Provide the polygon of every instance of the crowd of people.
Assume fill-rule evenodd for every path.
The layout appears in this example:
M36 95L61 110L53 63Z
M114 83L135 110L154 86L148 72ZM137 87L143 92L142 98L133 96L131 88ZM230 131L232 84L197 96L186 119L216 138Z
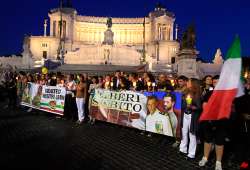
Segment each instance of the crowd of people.
M88 119L89 105L89 99L95 88L102 88L112 90L131 90L140 92L147 91L180 91L183 95L183 99L181 112L180 131L181 136L176 139L176 143L172 146L178 146L180 154L184 154L187 159L193 160L196 155L197 146L200 142L204 144L204 153L202 158L198 163L201 167L205 166L208 161L211 152L215 146L216 159L215 170L222 170L222 159L224 151L225 142L230 142L236 144L229 149L234 150L240 150L240 160L244 163L240 166L244 168L248 167L250 150L249 152L250 134L249 133L250 121L250 111L249 107L250 97L250 76L246 77L243 82L245 89L245 95L239 98L235 99L230 120L226 119L213 121L207 121L199 122L199 118L205 105L206 105L220 76L215 76L207 75L201 80L194 78L188 78L182 75L175 77L170 77L163 73L155 75L151 73L146 72L142 74L134 73L125 73L118 70L115 73L103 76L90 76L87 74L73 74L51 73L47 74L35 73L15 72L7 71L2 74L1 78L3 88L7 89L8 108L13 109L20 107L20 102L26 85L30 82L42 85L65 87L67 91L65 101L64 116L68 119L75 120L79 125ZM155 114L157 99L153 97L149 97L147 106L150 113ZM186 100L190 95L192 96L192 101ZM90 122L93 123L94 119L89 116Z

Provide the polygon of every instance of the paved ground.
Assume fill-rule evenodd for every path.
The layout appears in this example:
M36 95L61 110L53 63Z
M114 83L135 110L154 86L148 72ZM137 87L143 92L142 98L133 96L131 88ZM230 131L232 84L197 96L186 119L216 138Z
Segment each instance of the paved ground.
M42 112L37 112L27 113L20 111L13 111L1 109L0 114L0 170L11 169L39 169L48 170L52 169L57 170L81 170L94 169L111 170L116 169L121 170L125 169L134 170L157 170L161 169L172 170L214 169L214 159L210 161L207 167L203 168L198 168L197 163L201 156L200 152L195 161L187 161L184 157L177 153L177 149L173 148L171 139L160 135L156 135L151 138L141 135L139 131L105 123L98 122L94 125L85 124L78 126L74 123L70 121L56 118L55 116ZM230 161L224 160L224 170L230 170L238 169L238 163Z

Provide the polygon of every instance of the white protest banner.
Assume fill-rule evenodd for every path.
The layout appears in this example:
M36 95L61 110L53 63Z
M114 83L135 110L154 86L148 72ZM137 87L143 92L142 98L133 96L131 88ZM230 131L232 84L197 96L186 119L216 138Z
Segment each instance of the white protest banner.
M45 111L61 115L63 115L65 102L66 89L63 87L47 86L43 86L41 100L40 105L40 109Z
M132 91L113 91L102 89L95 89L95 90L91 103L91 110L90 112L91 116L99 120L105 121L121 125L137 128L143 130L145 129L145 121L147 110L146 105L147 101L147 97L144 95L140 93Z

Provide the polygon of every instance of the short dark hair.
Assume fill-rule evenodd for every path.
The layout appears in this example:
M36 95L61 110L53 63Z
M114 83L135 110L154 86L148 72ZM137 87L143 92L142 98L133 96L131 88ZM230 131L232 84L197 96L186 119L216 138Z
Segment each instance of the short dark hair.
M179 79L186 81L188 81L188 78L186 76L182 75L181 75L176 79L181 80Z
M166 97L170 97L172 102L176 102L176 98L175 94L171 93L167 93L164 97L165 98Z
M131 76L132 77L136 79L138 78L138 74L134 72L130 74Z
M216 75L212 77L213 81L215 78L217 80L221 77L218 75Z

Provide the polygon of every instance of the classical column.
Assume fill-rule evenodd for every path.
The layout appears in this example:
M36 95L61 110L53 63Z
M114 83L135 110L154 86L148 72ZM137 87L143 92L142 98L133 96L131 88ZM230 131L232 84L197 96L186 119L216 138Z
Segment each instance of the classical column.
M58 23L59 25L58 21L55 21L55 37L58 37Z
M87 42L91 41L90 40L90 32L88 28L86 39L87 37Z
M175 40L178 40L178 24L176 24L175 33Z
M77 41L80 41L80 31L78 30L77 29L76 36Z
M174 32L174 27L172 23L170 26L170 40L172 41L173 40Z
M47 19L45 19L44 22L44 37L48 36L47 35Z
M92 29L90 32L90 42L93 42L94 40L94 33Z
M119 42L121 45L122 39L122 31L120 29L119 34Z
M81 30L80 35L80 41L84 41L85 39L85 32Z
M157 40L161 40L161 27L159 23L158 25L158 31Z
M123 45L124 42L124 38L125 40L124 35L125 35L122 29L121 31L121 42Z
M128 44L132 43L131 42L131 31L128 31L127 35L128 39Z
M171 35L170 31L170 27L168 25L166 28L166 38L167 40L171 40L171 36L170 33Z

